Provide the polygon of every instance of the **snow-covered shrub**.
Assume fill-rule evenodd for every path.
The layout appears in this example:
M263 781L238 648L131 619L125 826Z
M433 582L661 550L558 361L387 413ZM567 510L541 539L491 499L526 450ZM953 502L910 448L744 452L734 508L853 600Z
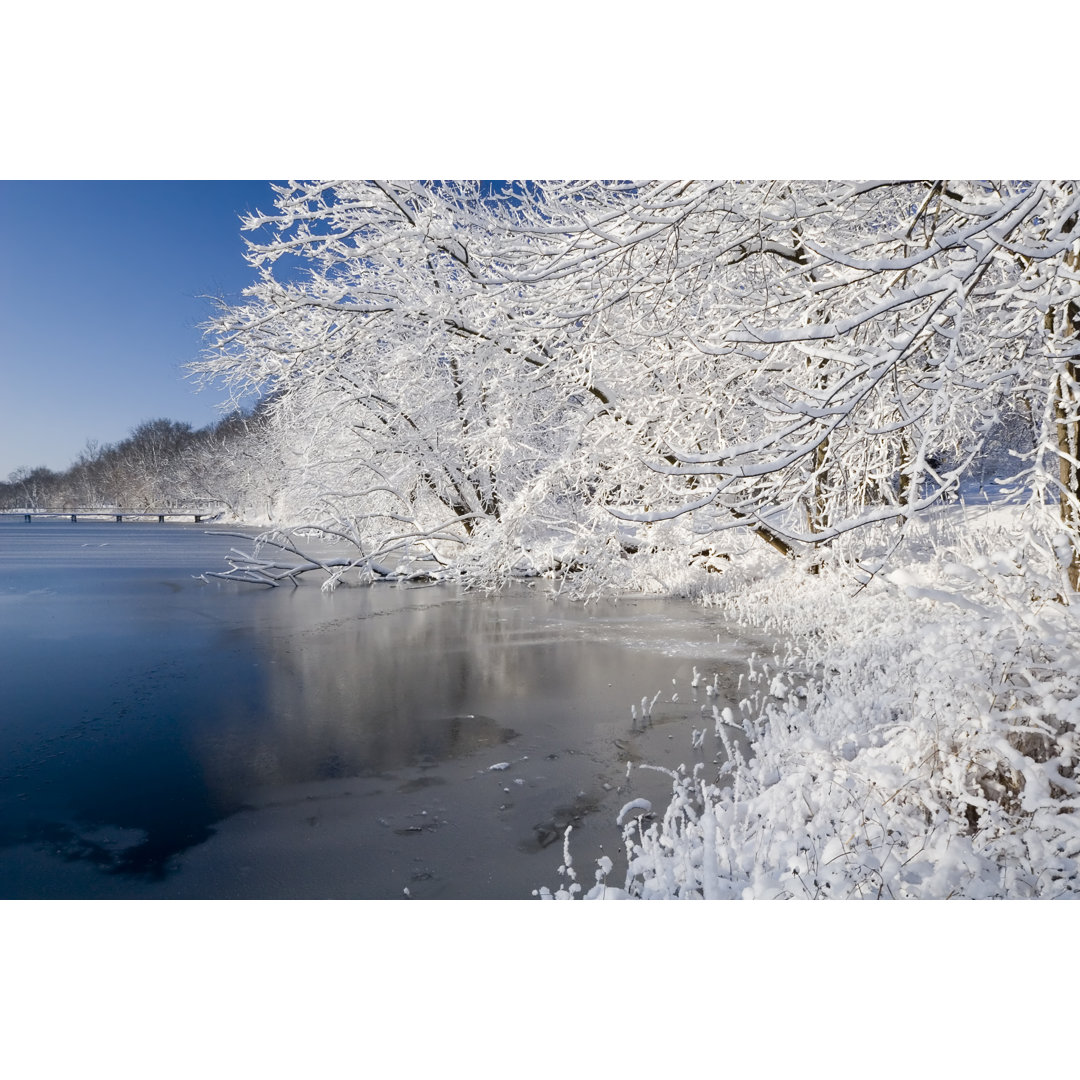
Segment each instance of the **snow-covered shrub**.
M719 601L734 615L769 625L794 645L791 654L751 665L748 694L735 712L714 707L717 732L741 728L752 749L745 761L734 748L718 775L706 776L703 769L674 777L672 800L661 818L646 827L635 819L624 830L629 869L623 889L597 884L588 897L696 898L1003 898L1054 897L1080 893L1080 789L1076 776L1080 706L1080 628L1076 607L1062 602L1062 570L1050 545L1003 535L987 523L980 532L983 541L1015 541L977 555L975 541L964 541L867 581L862 588L837 566L814 576L793 574L743 584Z

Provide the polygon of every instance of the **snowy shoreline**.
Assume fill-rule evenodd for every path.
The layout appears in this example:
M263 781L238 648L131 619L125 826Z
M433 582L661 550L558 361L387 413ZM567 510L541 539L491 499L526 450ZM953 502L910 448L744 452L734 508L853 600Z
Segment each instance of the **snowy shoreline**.
M752 664L739 714L713 707L717 735L739 728L750 741L752 755L710 777L700 768L674 782L671 802L649 826L633 820L623 830L630 866L625 883L609 882L572 864L573 838L568 837L562 884L542 898L993 898L1073 897L1080 889L1080 787L1074 778L1080 710L1080 629L1056 555L1027 530L1019 509L967 511L957 506L918 526L904 550L874 576L859 581L850 568L835 564L812 576L790 563L777 573L776 561L731 569L721 591L707 601L792 643L789 652Z

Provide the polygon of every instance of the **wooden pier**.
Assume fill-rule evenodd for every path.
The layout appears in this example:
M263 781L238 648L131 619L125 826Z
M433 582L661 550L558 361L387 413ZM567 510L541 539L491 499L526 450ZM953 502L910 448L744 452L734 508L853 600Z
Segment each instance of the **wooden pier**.
M192 519L196 523L202 522L204 518L214 517L222 512L222 507L202 508L182 508L132 509L108 508L79 508L16 510L0 510L1 517L14 517L21 516L25 522L30 523L35 518L59 519L68 518L73 523L82 519L113 520L120 522L126 519L156 519L160 523L165 523L167 519L176 519L183 520Z

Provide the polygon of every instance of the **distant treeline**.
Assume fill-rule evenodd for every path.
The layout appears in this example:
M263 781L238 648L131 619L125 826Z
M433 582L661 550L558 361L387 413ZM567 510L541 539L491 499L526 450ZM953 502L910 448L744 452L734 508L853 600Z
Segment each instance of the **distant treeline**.
M199 500L216 500L238 515L242 515L252 494L252 470L245 467L245 447L264 423L262 411L258 408L249 413L238 411L198 430L189 424L162 418L145 421L134 428L126 439L107 445L91 439L70 468L58 472L44 466L16 468L0 486L0 508L13 509L96 507L157 508Z

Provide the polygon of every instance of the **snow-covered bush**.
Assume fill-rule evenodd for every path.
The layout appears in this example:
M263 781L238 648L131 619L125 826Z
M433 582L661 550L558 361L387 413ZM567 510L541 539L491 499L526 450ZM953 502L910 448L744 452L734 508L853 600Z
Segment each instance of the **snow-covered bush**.
M752 750L745 758L734 745L718 776L701 768L674 778L672 800L660 819L646 826L636 819L623 829L629 868L622 889L599 882L588 897L696 898L1032 898L1080 894L1080 786L1076 778L1080 711L1080 627L1076 607L1063 603L1063 567L1052 549L1032 536L1018 540L986 522L978 534L990 553L979 555L972 540L964 540L860 584L837 566L811 577L794 572L741 584L718 601L734 615L769 625L795 645L789 656L751 665L748 695L736 710L713 707L717 730L742 730Z

